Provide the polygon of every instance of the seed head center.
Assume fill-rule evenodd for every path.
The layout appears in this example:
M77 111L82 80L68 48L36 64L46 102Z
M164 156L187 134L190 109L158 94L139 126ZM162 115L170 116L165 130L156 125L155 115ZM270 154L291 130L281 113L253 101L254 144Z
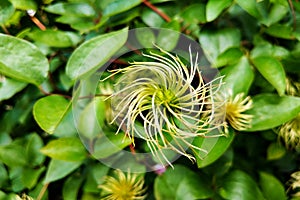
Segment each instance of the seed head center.
M176 103L176 99L177 99L175 94L169 89L165 88L161 88L157 91L156 98L156 103L159 104L166 104L168 105Z

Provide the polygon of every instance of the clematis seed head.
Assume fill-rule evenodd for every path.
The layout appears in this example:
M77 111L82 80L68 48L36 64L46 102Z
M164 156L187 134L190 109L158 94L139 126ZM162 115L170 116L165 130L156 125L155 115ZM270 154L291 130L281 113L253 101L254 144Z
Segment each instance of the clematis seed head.
M198 65L198 54L196 54L194 59L190 48L190 67L186 66L179 57L174 55L159 48L163 55L155 53L143 54L143 56L151 60L146 62L134 62L129 66L125 68L114 70L112 75L121 74L115 85L115 91L110 97L112 102L114 117L112 122L118 124L119 128L117 134L122 128L125 132L127 137L131 139L134 145L135 137L145 141L154 157L162 163L166 163L172 166L166 154L166 151L172 151L180 155L184 155L192 161L196 160L194 156L186 152L186 149L206 151L192 144L194 137L205 137L209 132L222 124L213 124L215 106L213 97L222 84L222 77L218 77L209 82L205 82ZM140 122L142 124L142 128L137 127Z
M103 190L101 199L106 200L144 200L146 196L146 194L145 196L146 188L144 188L144 179L140 177L139 178L136 174L132 174L129 172L126 174L120 170L115 170L114 173L115 176L105 176L103 184L99 185L99 188Z
M221 91L217 94L215 96L216 100L214 101L219 102L220 106L217 107L216 112L216 119L221 119L225 118L223 121L224 133L228 135L228 127L229 125L236 130L241 131L246 130L246 129L251 127L251 123L253 116L249 114L245 114L244 112L252 108L252 100L250 96L244 97L245 95L242 93L236 94L238 95L233 96L233 92L230 90L226 90L228 91Z

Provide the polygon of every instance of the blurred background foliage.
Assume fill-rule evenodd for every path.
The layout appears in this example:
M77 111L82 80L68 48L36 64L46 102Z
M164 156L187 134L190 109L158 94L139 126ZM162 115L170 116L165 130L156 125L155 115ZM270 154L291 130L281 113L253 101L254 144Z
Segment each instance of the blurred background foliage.
M0 182L0 199L32 198L37 199L82 199L86 200L101 199L101 190L98 186L102 184L104 176L114 171L94 159L112 156L116 151L108 143L99 141L99 149L95 149L95 153L92 157L78 137L70 109L72 94L75 79L93 70L110 59L110 54L103 58L92 58L91 62L97 63L80 71L78 62L91 52L91 45L103 44L103 38L110 38L127 32L127 28L153 27L170 29L185 34L202 45L205 54L212 66L219 69L226 83L234 94L243 93L253 98L253 108L248 112L254 116L251 127L243 132L230 129L230 135L218 141L198 139L194 144L208 146L215 144L205 159L193 164L185 158L181 158L174 163L174 169L169 167L162 175L154 172L145 173L145 184L147 188L147 199L169 200L224 199L236 200L281 199L299 199L300 176L291 177L292 173L300 170L300 118L300 79L300 2L296 0L150 0L0 0ZM149 44L150 37L171 49L176 44L176 35L162 34L156 37L150 30L139 38L140 44ZM113 140L118 147L129 149L130 141L123 141L123 137L114 135L114 129L107 129L105 134L109 137L115 136ZM96 137L88 121L83 121L81 129L89 140ZM97 104L99 124L105 124L105 105L100 100ZM101 51L114 52L124 41L119 37L114 46L109 45ZM124 65L134 57L116 61ZM87 107L84 114L89 115L92 111Z

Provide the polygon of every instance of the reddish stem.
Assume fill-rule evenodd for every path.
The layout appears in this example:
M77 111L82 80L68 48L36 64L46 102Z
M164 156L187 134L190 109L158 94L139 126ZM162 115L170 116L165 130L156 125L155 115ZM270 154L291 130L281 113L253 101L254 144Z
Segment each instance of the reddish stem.
M143 0L143 3L148 7L158 14L160 16L167 22L171 22L171 18L163 12L161 11L151 3L147 0Z
M40 86L41 87L38 87L41 93L45 95L45 96L54 95L58 95L68 99L72 99L72 97L68 95L61 94L55 93L50 93L46 91Z
M131 153L134 155L136 154L136 152L132 143L129 145Z
M34 17L30 17L32 21L36 24L39 29L45 31L46 29L46 28L37 18L33 16Z
M112 95L110 94L94 94L96 95L91 95L78 97L78 99L85 99L99 97L108 97Z
M128 62L118 59L111 59L110 62L117 64L124 65L128 65Z
M137 49L132 46L128 43L124 44L131 50L138 55L141 55L141 52Z

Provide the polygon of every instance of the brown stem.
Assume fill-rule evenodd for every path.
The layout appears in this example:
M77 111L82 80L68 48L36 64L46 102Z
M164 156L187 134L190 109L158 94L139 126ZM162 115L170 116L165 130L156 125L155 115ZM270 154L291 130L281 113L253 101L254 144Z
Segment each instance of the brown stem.
M170 22L171 20L171 19L168 15L161 11L151 3L147 0L143 0L143 3L148 7L158 14L160 16L167 22Z
M293 17L293 28L295 31L297 27L296 20L296 16L293 3L292 4L292 0L288 0L289 5L291 9Z
M48 72L48 75L49 79L48 79L50 84L55 91L59 90L58 89L58 87L57 87L53 78L53 76L51 72Z
M143 160L139 159L136 155L136 152L133 144L132 143L129 145L130 151L135 158L135 160L139 163L143 164L147 167L153 170L154 170L154 166L153 166L147 162L147 159L141 159Z
M110 59L110 62L117 64L124 65L128 65L128 62L118 59Z
M40 86L39 85L39 89L42 94L43 94L47 96L52 94L46 91Z
M135 148L134 150L134 145L131 143L129 147L130 147L130 150L133 155L137 154L136 153Z
M35 199L37 200L41 200L43 197L45 193L46 192L49 185L49 183L46 183L42 188L37 198Z
M2 30L3 28L4 33L6 33L7 35L11 35L10 34L7 28L3 25L1 25Z
M112 95L110 94L94 94L96 95L91 95L78 97L78 99L85 99L97 97L108 97Z
M39 29L45 31L46 29L46 28L37 18L33 16L34 17L30 17L32 21L36 24Z
M45 96L54 95L58 95L68 99L71 99L72 97L68 95L61 94L55 93L50 93L46 91L40 86L41 87L38 87L41 93L45 95Z
M142 54L139 50L135 48L131 45L128 43L126 43L125 46L127 47L131 50L138 55L141 55Z

